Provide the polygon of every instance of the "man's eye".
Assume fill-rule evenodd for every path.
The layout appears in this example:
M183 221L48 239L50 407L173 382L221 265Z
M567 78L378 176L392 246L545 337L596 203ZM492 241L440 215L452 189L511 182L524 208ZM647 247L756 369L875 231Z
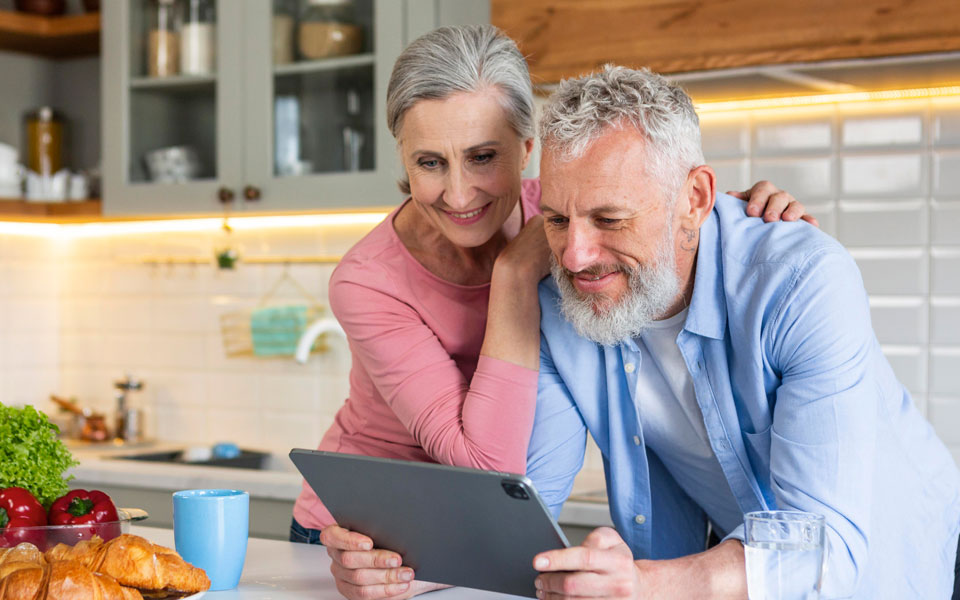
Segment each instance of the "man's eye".
M620 219L606 218L598 218L597 221L600 224L606 226L610 226L618 224L620 221Z
M550 217L546 219L548 223L553 226L562 226L567 223L567 219L564 217Z

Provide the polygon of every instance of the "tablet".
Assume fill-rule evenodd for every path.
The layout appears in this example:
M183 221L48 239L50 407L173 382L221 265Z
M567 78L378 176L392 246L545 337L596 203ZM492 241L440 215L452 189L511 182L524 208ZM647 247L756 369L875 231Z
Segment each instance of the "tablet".
M529 480L525 476L441 465L310 450L292 449L290 458L340 526L368 535L376 547L395 551L403 557L403 564L414 569L417 580L462 586L535 598L534 580L539 573L531 567L534 556L543 551L568 547L567 540Z

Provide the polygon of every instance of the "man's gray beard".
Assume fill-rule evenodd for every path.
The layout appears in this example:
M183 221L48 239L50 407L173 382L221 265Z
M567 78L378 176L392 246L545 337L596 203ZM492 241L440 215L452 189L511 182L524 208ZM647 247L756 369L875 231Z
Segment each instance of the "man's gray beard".
M679 291L679 282L675 269L675 249L668 236L661 244L655 264L651 267L639 266L632 268L621 265L621 269L628 275L628 288L624 297L615 305L609 307L610 299L601 295L589 296L581 294L573 285L563 268L552 258L552 275L558 286L561 297L561 315L571 323L580 336L606 346L615 346L628 339L638 337L659 316L664 314L676 298ZM593 309L595 304L600 304L600 314Z

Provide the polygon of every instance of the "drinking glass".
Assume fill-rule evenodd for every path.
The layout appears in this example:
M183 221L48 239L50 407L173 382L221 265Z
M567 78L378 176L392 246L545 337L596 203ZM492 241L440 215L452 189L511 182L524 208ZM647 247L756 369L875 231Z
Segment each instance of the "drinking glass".
M749 512L745 516L745 556L749 600L818 600L820 596L820 582L822 573L825 533L824 516L800 511L778 511Z

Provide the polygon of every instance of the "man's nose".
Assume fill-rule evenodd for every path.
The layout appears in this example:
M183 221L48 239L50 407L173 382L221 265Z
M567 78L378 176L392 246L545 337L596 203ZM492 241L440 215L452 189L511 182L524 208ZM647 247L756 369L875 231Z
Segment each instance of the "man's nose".
M561 263L563 267L572 272L576 273L599 263L600 249L595 231L584 224L577 223L572 220L568 223L566 245L562 252Z

